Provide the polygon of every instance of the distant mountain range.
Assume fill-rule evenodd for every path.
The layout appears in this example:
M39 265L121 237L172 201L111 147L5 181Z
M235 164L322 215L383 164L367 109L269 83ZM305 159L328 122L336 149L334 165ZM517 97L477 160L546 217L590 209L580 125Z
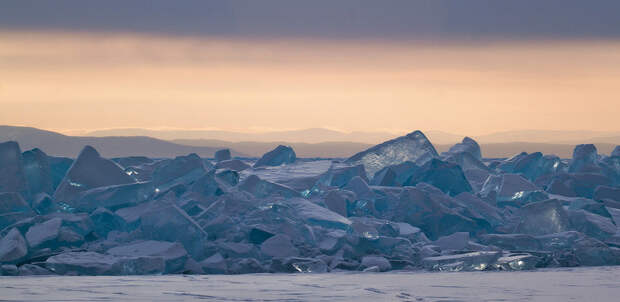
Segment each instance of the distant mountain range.
M140 136L130 137L97 137L67 136L59 133L27 127L0 126L0 142L9 141L18 141L22 150L26 150L34 148L39 148L49 155L56 156L70 157L72 158L77 157L78 154L85 145L90 145L97 149L102 156L110 158L112 157L135 156L139 155L151 157L172 157L180 155L186 155L190 153L195 153L203 157L212 157L215 151L221 148L216 147L194 146L181 145L171 142L153 138ZM233 150L233 155L240 156L246 155Z
M407 133L373 132L344 132L321 128L315 128L286 131L275 131L259 133L249 133L229 131L203 130L156 130L133 128L122 129L100 130L86 133L87 136L103 137L108 136L146 136L166 140L203 140L233 142L259 142L263 143L282 142L312 144L330 142L345 142L369 144L374 145ZM472 137L481 144L522 142L556 144L604 143L611 144L620 144L620 132L586 131L519 130L506 131ZM446 144L453 144L461 141L465 135L456 134L432 130L423 131L433 144L439 145Z
M212 157L215 151L222 148L230 148L234 156L258 157L280 144L292 146L299 157L345 158L398 135L385 132L359 132L347 133L318 128L293 131L272 132L257 134L221 131L186 131L131 129L122 129L91 132L89 136L70 136L50 131L27 127L0 126L0 141L17 140L24 151L36 147L51 155L58 156L75 157L85 145L93 145L104 157L117 157L139 155L154 157L170 157L195 153L203 157ZM575 145L582 143L595 143L600 153L609 154L616 145L620 144L620 134L612 132L578 131L543 131L528 130L524 131L511 131L482 136L474 137L481 145L483 156L490 158L508 157L523 151L528 152L540 151L546 154L555 154L564 158L570 158ZM439 152L447 151L454 143L462 140L462 136L438 131L427 131L426 134ZM199 137L206 134L218 137L224 137L229 139L199 139L185 137ZM340 141L336 139L351 139L347 141ZM244 141L243 138L254 139ZM152 135L156 137L149 137L145 135ZM102 136L108 134L112 136Z
M499 143L522 142L541 143L564 144L602 143L615 144L620 144L620 132L588 131L564 131L542 130L518 130L514 131L510 131L498 132L486 135L472 137L480 143Z
M275 131L259 133L248 133L228 131L208 130L155 130L145 129L129 128L127 129L121 129L101 130L89 132L85 135L98 137L113 136L147 136L160 139L169 140L185 139L188 140L198 140L202 139L232 142L297 142L308 143L341 142L352 142L373 144L390 139L400 135L387 132L355 132L347 133L321 128L316 128L287 131Z

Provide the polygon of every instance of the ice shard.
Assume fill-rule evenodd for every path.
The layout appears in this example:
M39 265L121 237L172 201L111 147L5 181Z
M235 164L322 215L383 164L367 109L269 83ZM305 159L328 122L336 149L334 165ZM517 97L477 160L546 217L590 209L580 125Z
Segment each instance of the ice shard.
M423 266L429 270L440 271L480 271L485 270L492 266L497 261L501 255L501 252L491 251L480 251L468 253L451 255L424 258L422 261Z
M53 194L53 182L52 173L48 157L44 152L36 148L35 149L27 151L22 154L23 166L23 171L27 181L29 194L33 196L40 193Z
M21 260L28 254L28 247L26 241L17 228L12 228L0 241L0 263L2 264L19 262Z
M481 160L482 158L481 151L480 147L476 141L469 137L465 137L462 141L461 143L458 143L453 146L449 149L448 153L455 154L463 152L471 154L475 159Z
M300 193L286 186L274 183L260 179L257 175L252 175L248 177L238 185L239 189L250 193L258 198L263 198L272 195L277 195L289 198L289 197L293 197L300 196Z
M28 204L22 197L19 193L12 192L10 193L0 193L0 230L25 218L30 217L35 215L35 213Z
M271 166L278 166L284 164L289 164L295 162L296 158L296 154L292 148L288 146L278 145L275 149L264 154L254 165L254 167Z
M169 273L182 272L189 255L181 244L172 242L147 240L145 241L136 242L121 246L118 246L108 250L106 253L114 256L137 257L153 256L162 257L165 262L165 272Z
M46 267L52 271L59 274L84 275L139 275L164 273L165 265L163 257L119 257L92 252L68 252L51 257L46 260Z
M298 249L293 246L290 236L279 234L269 238L260 245L261 253L269 257L286 257L297 256L299 253Z
M67 172L63 180L56 190L53 197L57 201L71 204L80 193L95 188L116 185L127 184L135 182L135 179L125 173L123 169L117 164L110 160L102 158L96 150L90 146L86 146L80 153L78 157Z
M369 178L373 176L378 171L388 166L400 164L407 161L411 161L418 165L422 165L433 158L437 158L438 154L434 147L431 143L421 131L415 131L406 135L383 143L356 154L346 160L346 163L354 165L360 164L363 165Z
M236 159L233 159L229 160L225 160L218 162L215 166L216 169L228 169L233 170L239 172L247 169L251 167L250 165L246 163L241 160Z
M598 155L596 147L592 144L582 144L576 146L573 153L573 157L569 167L569 172L592 172L596 173L600 171L600 168L595 164L598 159Z
M414 163L409 161L407 161L400 164L395 165L386 167L382 169L375 173L370 184L378 186L402 186L420 167Z
M428 183L440 189L445 193L451 196L455 196L463 192L471 192L472 190L471 186L467 180L462 170L458 165L433 158L427 162L410 177L404 184L406 186L414 186L419 183Z
M19 145L13 141L0 143L0 192L16 192L27 196L27 184L23 168L21 151Z
M216 162L219 162L232 159L231 158L231 154L230 149L222 149L215 152L214 157Z
M202 176L206 171L204 167L202 159L197 155L192 153L186 156L179 156L174 159L159 166L153 171L152 181L156 188L161 192L166 191L176 185L190 183Z
M543 201L535 202L527 205L521 208L520 211L521 220L516 230L517 233L523 233L533 235L542 235L567 231L570 229L570 224L568 216L560 201L553 199Z
M613 157L620 157L620 145L618 146L616 146L610 155Z

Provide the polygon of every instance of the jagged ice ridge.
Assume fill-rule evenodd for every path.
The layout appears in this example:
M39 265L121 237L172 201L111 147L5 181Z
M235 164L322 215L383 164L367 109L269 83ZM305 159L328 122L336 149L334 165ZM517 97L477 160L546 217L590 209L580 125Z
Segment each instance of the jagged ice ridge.
M233 274L275 272L319 273L342 270L376 272L395 270L473 271L496 270L525 270L543 267L620 265L620 146L609 155L598 154L594 145L578 145L571 160L538 153L521 153L507 159L486 160L475 140L468 138L440 155L422 132L415 132L380 144L344 160L299 159L291 147L279 146L256 160L232 158L229 150L218 151L213 159L201 158L195 154L169 159L153 159L144 157L104 158L92 147L86 145L76 159L52 157L37 149L22 152L16 142L0 142L0 275L62 274L81 275L183 274Z

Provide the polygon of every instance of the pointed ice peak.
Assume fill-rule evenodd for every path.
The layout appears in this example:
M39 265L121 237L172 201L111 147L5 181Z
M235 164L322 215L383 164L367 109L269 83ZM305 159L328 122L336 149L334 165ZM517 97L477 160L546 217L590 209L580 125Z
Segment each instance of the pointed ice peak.
M132 179L126 175L121 167L113 161L103 158L95 148L87 144L81 151L72 166L67 173L67 175L79 173L91 172L94 174L114 174L119 177L123 178L130 183ZM111 183L107 185L122 184L120 183Z
M448 153L457 154L455 153L465 152L469 153L473 156L479 160L481 160L482 156L481 155L481 150L479 145L476 141L469 137L465 137L462 141L461 143L458 143L453 146L449 149Z
M83 159L81 160L94 159L101 157L97 150L93 147L89 145L86 145L81 151L78 156L78 160Z
M134 183L135 179L127 175L119 165L112 161L101 157L97 151L91 146L85 146L77 158L67 172L63 180L54 194L54 199L59 200L69 201L80 192L94 188L115 185Z
M467 136L463 138L462 143L465 144L476 144L477 146L477 142L473 139Z
M423 132L419 130L416 130L406 135L407 137L414 138L420 138L427 139L427 138Z

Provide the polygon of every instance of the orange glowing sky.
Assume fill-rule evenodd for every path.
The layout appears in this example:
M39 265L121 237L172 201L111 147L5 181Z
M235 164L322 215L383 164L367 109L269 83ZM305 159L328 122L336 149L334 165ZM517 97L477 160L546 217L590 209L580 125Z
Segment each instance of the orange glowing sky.
M526 129L620 131L620 42L612 40L567 40L501 41L481 43L395 41L376 39L244 38L200 37L151 34L56 31L13 30L0 32L0 124L30 126L67 132L92 129L133 127L150 128L215 129L245 131L323 127L348 131L381 131L404 132L414 129L428 129L476 135L505 130Z

